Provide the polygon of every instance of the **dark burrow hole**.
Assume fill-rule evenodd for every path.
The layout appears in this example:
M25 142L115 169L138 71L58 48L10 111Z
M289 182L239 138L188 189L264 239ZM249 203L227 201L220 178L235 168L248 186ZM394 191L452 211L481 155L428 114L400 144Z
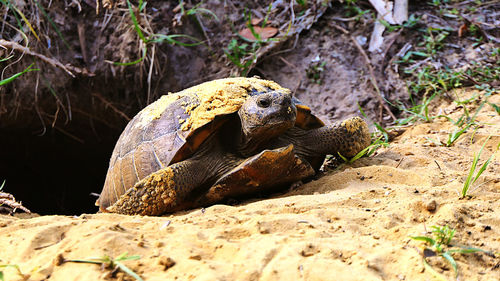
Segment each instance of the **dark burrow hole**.
M94 204L97 198L90 193L100 193L103 185L109 162L110 156L120 132L113 131L108 128L98 128L91 134L83 135L79 134L79 141L60 131L53 129L49 130L42 136L34 134L33 130L21 129L0 129L0 184L5 180L3 191L13 194L18 202L22 200L22 204L33 212L42 215L58 214L63 215L78 215L84 213L95 213L98 209Z

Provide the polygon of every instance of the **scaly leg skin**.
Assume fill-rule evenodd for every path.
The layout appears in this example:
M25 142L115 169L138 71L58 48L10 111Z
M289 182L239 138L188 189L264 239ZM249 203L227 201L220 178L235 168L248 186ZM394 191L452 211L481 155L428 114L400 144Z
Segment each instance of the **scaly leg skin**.
M219 202L224 199L233 198L244 195L252 194L261 191L271 191L268 189L299 181L315 174L314 170L308 162L296 156L292 143L288 146L272 150L266 150L254 156L249 158L221 177L217 181L206 193L193 201L188 207L190 208L210 205Z
M20 203L15 200L14 196L8 193L0 192L0 207L4 208L8 210L8 208L9 208L13 210L8 213L13 213L18 209L23 211L27 213L32 213ZM5 206L9 207L7 208L3 207Z
M353 117L339 122L316 129L310 130L305 130L295 127L291 129L283 136L278 139L276 145L281 145L284 143L291 143L295 145L297 155L307 159L315 157L324 157L327 153L338 157L338 153L345 157L352 157L365 148L370 144L371 139L368 127L365 121L358 117Z
M211 181L229 171L237 165L241 160L229 154L224 154L219 144L213 141L200 148L198 152L192 158L176 163L151 174L138 182L124 194L112 205L101 210L107 212L112 212L124 214L155 215L159 215L179 209L179 205L183 203L195 189Z
M199 170L197 161L183 161L167 167L148 176L137 183L123 195L111 206L104 211L124 214L155 215L160 215L175 207L192 189L203 182L205 178L201 173L197 173Z

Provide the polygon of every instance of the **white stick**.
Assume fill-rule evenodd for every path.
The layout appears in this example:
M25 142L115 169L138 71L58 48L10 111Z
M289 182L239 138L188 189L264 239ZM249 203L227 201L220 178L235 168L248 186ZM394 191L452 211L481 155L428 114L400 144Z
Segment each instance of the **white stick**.
M374 7L377 10L378 14L382 16L382 18L390 24L395 24L395 22L392 15L392 2L386 2L382 0L369 0L369 1Z
M381 47L383 44L384 39L382 35L385 29L385 26L377 20L374 25L374 29L371 35L370 40L368 51L373 53L374 52L381 52ZM379 14L378 18L382 17Z
M393 17L394 21L398 24L402 24L404 22L408 20L408 0L395 0L394 5Z

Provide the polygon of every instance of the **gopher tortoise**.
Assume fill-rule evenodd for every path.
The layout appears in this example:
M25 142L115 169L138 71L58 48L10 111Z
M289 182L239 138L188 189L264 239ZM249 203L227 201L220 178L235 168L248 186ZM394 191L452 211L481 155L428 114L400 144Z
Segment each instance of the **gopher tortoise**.
M165 95L139 112L127 125L114 148L102 193L96 203L101 211L127 214L158 215L179 210L210 205L226 199L282 187L312 176L317 172L327 154L351 157L369 145L370 137L367 125L361 118L355 117L327 126L318 118L312 114L310 109L291 95L290 91L274 82L257 78L228 78L207 82L176 93Z

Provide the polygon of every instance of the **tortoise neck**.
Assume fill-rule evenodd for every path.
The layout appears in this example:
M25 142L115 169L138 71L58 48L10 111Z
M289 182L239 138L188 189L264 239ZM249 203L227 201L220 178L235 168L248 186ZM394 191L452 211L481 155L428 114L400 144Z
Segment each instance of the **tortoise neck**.
M261 145L266 140L262 137L257 138L253 135L248 134L242 129L241 128L240 133L238 139L237 147L236 147L238 152L244 157L249 157L257 153L258 152Z

